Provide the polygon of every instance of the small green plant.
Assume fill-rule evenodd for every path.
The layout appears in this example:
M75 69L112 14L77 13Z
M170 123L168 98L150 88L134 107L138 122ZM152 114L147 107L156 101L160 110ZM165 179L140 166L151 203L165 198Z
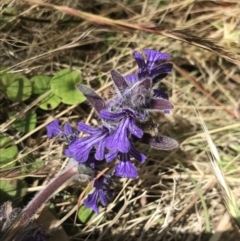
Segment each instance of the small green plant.
M69 69L65 69L56 73L54 77L51 80L51 89L53 93L57 96L61 98L61 100L63 103L72 105L81 103L86 100L84 96L81 92L79 95L79 91L76 89L76 85L82 82L82 78L80 74L76 71L72 71L71 73Z
M10 100L14 102L19 102L27 100L31 95L32 93L32 85L29 79L22 75L10 73L4 73L0 75L0 81L2 88L3 91L6 92L7 95Z
M11 161L15 159L18 154L18 149L17 147L11 139L7 137L2 134L0 134L0 154L1 152L0 159L0 170L2 165L3 166ZM14 162L13 165L15 165ZM12 164L11 165L12 167Z
M16 119L12 124L13 127L17 130L23 133L27 133L30 132L35 129L37 122L37 116L35 111L34 110L30 110L22 116ZM16 112L10 112L9 115L10 118L14 116L15 116Z

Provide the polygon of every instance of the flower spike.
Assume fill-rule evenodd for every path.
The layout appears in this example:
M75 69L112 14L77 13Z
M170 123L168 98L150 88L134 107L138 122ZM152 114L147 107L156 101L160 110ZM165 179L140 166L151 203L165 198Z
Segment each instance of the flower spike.
M149 49L145 49L143 54L136 51L132 54L138 66L137 73L124 76L114 70L110 72L116 92L111 99L106 102L92 89L85 85L80 84L75 87L82 92L97 112L99 119L99 126L91 126L79 121L77 131L74 131L67 122L64 126L64 130L61 129L57 119L47 127L47 137L62 136L68 140L65 144L69 145L65 150L65 154L77 162L81 170L78 179L82 181L90 181L93 188L92 192L86 196L83 202L85 206L99 213L99 204L106 206L108 202L109 193L111 181L113 177L134 178L138 178L138 169L135 165L135 161L141 164L145 162L147 157L134 146L134 143L143 143L160 150L171 150L178 147L177 141L166 136L161 135L153 136L144 132L144 126L151 127L150 111L162 111L168 114L174 105L169 101L168 96L163 90L158 88L157 84L172 71L173 64L169 62L170 57L168 54ZM103 164L116 161L113 173L110 175L103 174ZM77 137L79 132L83 132L83 137ZM89 169L89 173L84 172Z

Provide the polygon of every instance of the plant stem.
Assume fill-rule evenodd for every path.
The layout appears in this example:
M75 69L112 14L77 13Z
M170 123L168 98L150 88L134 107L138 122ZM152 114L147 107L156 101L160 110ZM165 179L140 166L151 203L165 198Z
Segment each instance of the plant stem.
M20 234L22 229L24 229L26 226L32 219L37 212L40 207L50 198L51 198L58 189L67 182L71 180L78 172L78 164L74 159L70 159L70 160L67 166L60 174L55 177L40 191L37 194L33 199L23 210L20 214L13 222L6 231L1 238L1 240L8 241L12 241L17 240L18 234Z

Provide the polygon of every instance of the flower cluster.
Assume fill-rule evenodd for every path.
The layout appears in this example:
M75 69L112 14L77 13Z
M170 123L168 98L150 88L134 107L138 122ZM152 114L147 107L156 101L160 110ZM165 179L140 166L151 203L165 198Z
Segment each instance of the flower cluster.
M152 136L144 132L141 128L142 124L148 120L150 111L161 111L167 113L174 107L169 101L167 94L162 90L158 88L158 83L171 72L172 67L172 63L168 62L170 58L169 54L162 53L154 50L144 49L145 58L140 52L134 52L133 54L138 66L138 73L124 76L114 70L111 71L111 75L114 85L116 93L111 99L105 102L95 91L87 86L81 84L76 86L85 96L86 98L94 108L101 121L99 127L93 127L81 122L78 125L77 130L74 131L69 124L65 124L64 129L60 128L58 119L49 124L47 128L47 137L53 137L58 136L69 146L65 151L65 155L74 158L78 163L83 164L96 171L96 164L103 161L110 162L118 159L118 163L115 165L113 175L117 177L134 178L138 177L138 171L132 160L135 160L143 164L147 157L134 147L134 143L137 141L159 149L170 150L178 146L177 141L165 136ZM110 178L107 174L93 181L94 191L85 198L84 204L98 213L98 208L97 203L99 198L103 206L107 206L108 187L110 184ZM82 139L77 136L79 132L86 134Z

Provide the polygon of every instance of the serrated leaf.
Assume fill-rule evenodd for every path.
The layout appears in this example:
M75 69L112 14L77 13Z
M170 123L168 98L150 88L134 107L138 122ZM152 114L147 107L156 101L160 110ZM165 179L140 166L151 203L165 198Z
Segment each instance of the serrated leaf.
M59 105L61 102L61 98L52 93L50 93L50 94L41 101L40 100L39 106L41 109L48 110L52 110L59 106Z
M52 78L51 83L51 88L53 93L59 97L60 97L63 103L72 105L73 104L79 104L85 101L85 98L83 94L78 92L76 88L75 89L76 84L78 84L82 82L82 78L80 74L76 71L74 71L70 72L69 69L65 69L60 71Z
M81 206L78 211L78 217L79 221L83 223L84 224L86 224L91 218L94 214L94 211L91 209L84 206Z
M23 101L27 99L31 96L32 90L32 85L29 79L22 75L17 75L10 73L3 73L5 74L1 74L0 77L1 81L5 88L6 93L10 100L18 102Z
M13 160L17 157L18 152L18 148L17 147L10 138L6 137L1 134L0 135L0 168L3 164L4 165ZM11 166L15 165L15 163L14 162Z
M37 116L35 112L36 111L30 110L22 117L20 117L13 122L12 125L14 128L21 132L26 133L27 133L35 129L37 121ZM12 117L17 113L15 112L10 112L9 115L11 117Z
M37 75L39 76L34 76L31 80L33 83L33 93L36 94L43 94L49 90L51 89L50 83L51 77L49 76L41 75Z

